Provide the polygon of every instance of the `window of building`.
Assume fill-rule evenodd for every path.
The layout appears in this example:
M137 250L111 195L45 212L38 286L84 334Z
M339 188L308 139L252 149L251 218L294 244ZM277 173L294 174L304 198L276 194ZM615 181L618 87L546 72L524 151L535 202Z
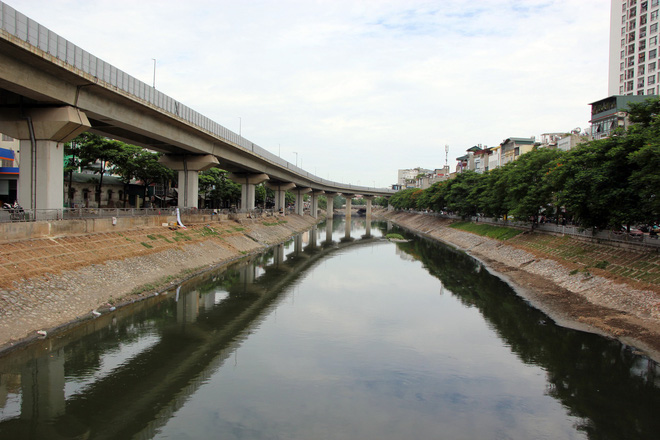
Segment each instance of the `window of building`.
M647 77L647 83L649 86L655 84L656 79L655 75L654 75Z
M636 8L630 8L628 11L628 18L631 19L635 17L636 17Z
M626 30L625 26L621 28L621 35L624 36L626 32Z
M650 20L653 21L657 20L658 19L659 11L657 10L653 11L652 11L650 15Z
M645 73L645 65L640 65L638 69L638 76L643 76Z
M625 12L626 11L627 5L628 4L624 3L622 5L622 12Z
M628 81L626 85L626 91L632 91L633 89L633 85L634 85L633 81Z
M622 62L620 64L620 71L623 71L625 66L623 65L626 63Z
M15 141L13 140L15 139L5 134L2 134L2 141L9 142Z
M647 15L645 14L641 16L640 17L640 26L645 25L647 22Z
M634 20L628 22L628 30L630 31L635 29L636 27L636 21Z
M644 91L642 90L638 90L637 94L640 95L644 95Z
M649 51L649 59L655 59L657 56L657 49L654 49Z
M646 27L641 27L639 31L639 35L641 39L642 38L646 37L647 33L646 32Z
M621 48L624 48L625 46L625 39L621 39Z
M650 28L650 33L657 33L658 29L658 23L653 23L655 24L651 24L649 30Z
M629 0L628 3L629 7L632 6L636 5L637 1L638 0Z
M638 62L641 63L645 62L646 60L646 53L640 53L638 56Z
M648 64L648 72L651 73L655 72L656 68L656 62L652 62Z
M634 44L629 44L627 48L627 54L629 55L633 55L635 51L634 50Z
M623 15L625 16L622 16L621 24L625 25L626 24L627 16L628 15ZM625 29L624 27L623 29Z
M640 13L642 12L646 12L648 7L648 1L643 1L640 5Z
M619 91L619 95L622 95L624 92L624 87L622 86L620 86Z
M649 38L649 46L652 46L650 47L657 45L658 41L658 37L656 36Z
M639 78L637 84L637 88L640 89L638 88L643 88L644 86L644 78Z
M648 89L646 93L647 95L651 95L654 94L655 90L653 89Z
M624 75L622 74L620 74L620 82L621 84L624 80Z
M634 69L628 69L626 73L626 79L630 79L634 77Z
M630 56L632 57L628 57L628 61L627 64L630 68L630 66L634 66L634 56Z
M645 50L646 48L646 39L644 39L639 42L639 50Z
M660 0L652 0L651 2L651 6L654 7L658 6L660 4Z

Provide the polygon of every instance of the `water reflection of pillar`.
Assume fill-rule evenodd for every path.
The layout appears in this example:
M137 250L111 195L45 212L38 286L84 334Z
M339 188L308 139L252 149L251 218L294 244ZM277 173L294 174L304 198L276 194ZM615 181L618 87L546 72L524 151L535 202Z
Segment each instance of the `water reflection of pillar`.
M275 246L273 256L273 266L278 268L280 264L284 263L285 259L284 258L284 246L283 244L279 244Z
M299 234L295 236L294 237L294 255L299 255L302 251L303 248L302 243L302 236L303 235Z
M247 263L247 264L239 269L239 279L241 284L245 285L254 283L255 275L255 267L252 261Z
M65 396L64 387L65 383L64 366L64 355L60 349L47 356L42 356L25 364L21 372L21 419L40 422L49 420L65 414Z
M183 324L184 323L194 323L199 313L199 295L197 290L181 294L177 302L177 323Z
M333 223L331 218L326 221L326 235L324 244L331 244L333 240L332 241Z
M313 249L317 247L317 238L318 230L316 225L314 225L309 232L309 239L308 248Z

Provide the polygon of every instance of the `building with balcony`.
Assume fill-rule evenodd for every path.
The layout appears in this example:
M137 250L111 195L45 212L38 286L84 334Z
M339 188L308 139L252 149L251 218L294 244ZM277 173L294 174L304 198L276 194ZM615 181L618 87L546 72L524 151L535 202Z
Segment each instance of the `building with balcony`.
M608 95L656 95L660 94L659 86L660 82L658 51L660 0L611 0L609 69L608 86Z

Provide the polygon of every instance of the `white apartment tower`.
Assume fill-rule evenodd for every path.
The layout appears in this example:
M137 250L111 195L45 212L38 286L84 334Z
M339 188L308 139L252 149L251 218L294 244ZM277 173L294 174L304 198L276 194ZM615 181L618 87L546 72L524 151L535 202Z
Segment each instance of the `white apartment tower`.
M608 95L660 95L659 83L660 85L658 50L660 0L611 0L610 50L609 67Z

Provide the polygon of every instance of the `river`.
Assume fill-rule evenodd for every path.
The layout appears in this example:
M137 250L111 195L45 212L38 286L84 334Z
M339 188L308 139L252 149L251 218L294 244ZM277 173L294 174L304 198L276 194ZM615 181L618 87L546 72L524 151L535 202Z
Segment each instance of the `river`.
M212 270L148 300L103 315L65 333L38 342L0 358L0 439L210 439L656 439L660 433L660 382L658 365L627 346L603 337L561 327L520 298L507 285L466 254L375 221L368 229L363 218L353 218L349 228L340 217L258 255L250 256L226 268ZM411 241L394 243L383 238L389 231L405 235Z

